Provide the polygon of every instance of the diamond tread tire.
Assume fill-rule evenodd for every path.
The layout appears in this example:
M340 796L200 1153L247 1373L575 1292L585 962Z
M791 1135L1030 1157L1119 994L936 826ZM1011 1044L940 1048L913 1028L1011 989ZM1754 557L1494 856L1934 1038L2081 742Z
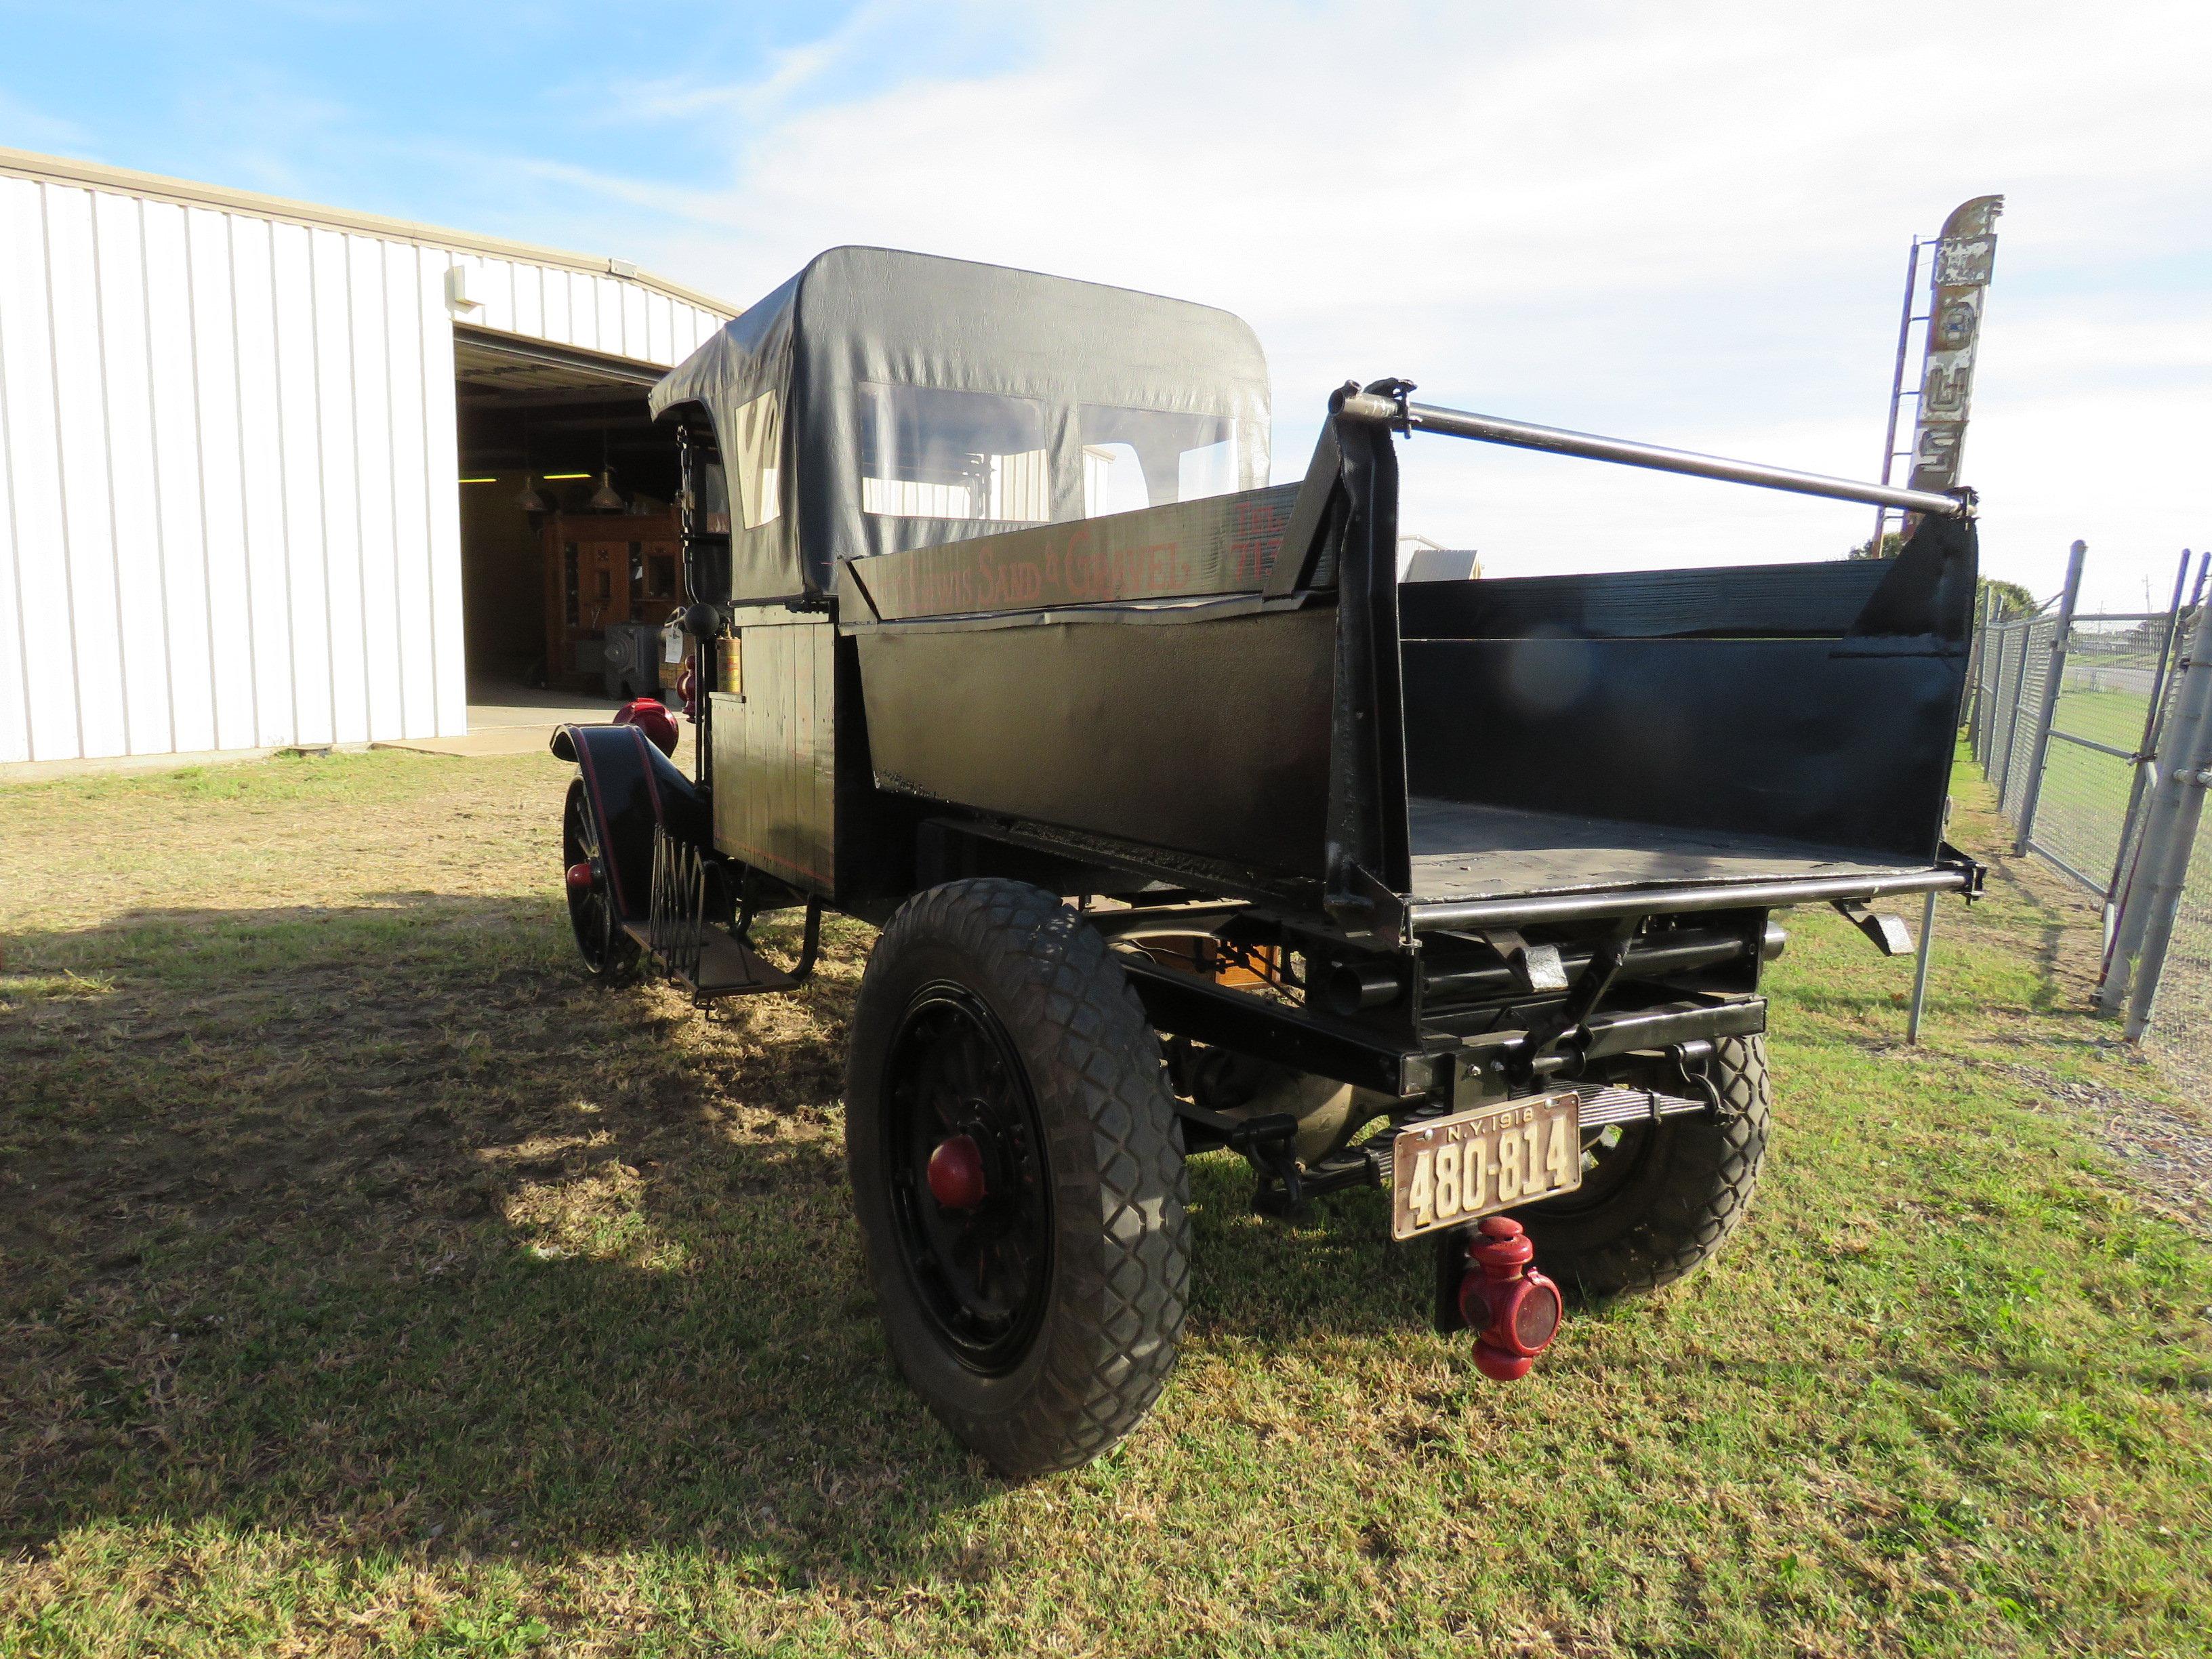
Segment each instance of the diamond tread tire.
M1088 1463L1123 1437L1152 1407L1176 1358L1185 1314L1189 1266L1187 1180L1180 1129L1165 1083L1158 1037L1105 943L1067 904L1033 886L1000 879L968 879L912 896L884 928L866 968L854 1016L846 1095L847 1154L871 1277L891 1353L902 1373L955 1437L1008 1477L1027 1477ZM884 1130L886 1067L908 1010L927 987L948 981L976 994L998 1021L1024 1068L1042 1133L1051 1193L1051 1257L1041 1319L1025 1352L1005 1370L986 1375L965 1364L924 1311L899 1242Z
M1763 1036L1719 1040L1708 1073L1718 1090L1721 1110L1632 1128L1607 1157L1626 1156L1632 1160L1595 1202L1578 1205L1574 1195L1517 1212L1537 1249L1537 1265L1565 1287L1591 1299L1654 1291L1686 1275L1717 1253L1743 1218L1754 1192L1770 1136L1772 1095Z

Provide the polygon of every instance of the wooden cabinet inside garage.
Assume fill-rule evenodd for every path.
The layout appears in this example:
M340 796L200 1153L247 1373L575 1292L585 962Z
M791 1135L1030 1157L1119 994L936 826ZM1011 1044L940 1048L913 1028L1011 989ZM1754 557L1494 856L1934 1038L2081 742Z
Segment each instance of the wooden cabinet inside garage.
M674 511L647 514L558 512L546 515L542 532L544 539L546 659L550 683L597 683L600 674L603 643L608 627L627 622L663 623L678 608L681 589L681 543Z

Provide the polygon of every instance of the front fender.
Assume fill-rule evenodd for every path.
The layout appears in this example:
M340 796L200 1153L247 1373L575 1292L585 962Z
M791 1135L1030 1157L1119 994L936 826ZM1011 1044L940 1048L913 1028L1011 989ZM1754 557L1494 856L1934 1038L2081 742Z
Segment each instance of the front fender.
M644 922L649 908L655 829L665 825L672 837L711 854L711 812L706 795L635 726L580 725L560 726L550 742L553 755L577 764L596 824L612 902L620 921Z

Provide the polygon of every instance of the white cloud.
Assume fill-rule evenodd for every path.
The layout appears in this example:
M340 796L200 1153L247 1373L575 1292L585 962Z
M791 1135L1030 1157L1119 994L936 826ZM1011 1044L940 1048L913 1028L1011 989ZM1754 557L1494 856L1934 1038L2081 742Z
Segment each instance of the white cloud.
M886 30L896 9L878 1L859 7L828 34L770 52L765 70L747 82L716 82L687 72L646 80L618 80L611 86L578 87L578 102L588 121L603 125L639 123L679 123L710 118L719 125L763 121L778 117L808 94L818 93L840 68L850 65L857 50Z
M2200 275L2212 232L2212 137L2198 87L2212 21L2193 4L1565 7L1261 4L1184 1L1040 12L1002 73L910 81L838 102L823 96L846 38L791 57L725 100L685 86L657 112L731 130L723 178L599 185L668 222L639 258L739 301L767 290L823 245L873 241L1079 275L1225 304L1258 328L1276 374L1279 472L1301 464L1327 388L1348 374L1412 374L1440 401L1862 475L1879 448L1905 241L1970 194L2008 194L1966 472L1984 494L1989 567L2048 592L2075 535L2092 540L2093 596L2132 604L2185 540L2212 537L2203 497L2212 307ZM1868 514L1535 459L1457 453L1425 439L1408 455L1413 529L1483 548L1498 569L1835 554ZM896 51L872 14L869 51Z

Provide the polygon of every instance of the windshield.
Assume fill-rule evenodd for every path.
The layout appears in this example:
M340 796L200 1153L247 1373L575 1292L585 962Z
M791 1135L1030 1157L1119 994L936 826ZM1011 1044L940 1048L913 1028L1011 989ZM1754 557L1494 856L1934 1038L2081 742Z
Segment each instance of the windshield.
M1079 411L1079 433L1082 451L1085 516L1092 517L1231 493L1237 489L1237 423L1234 417L1085 404Z
M997 394L865 382L859 386L863 511L878 516L1019 524L1045 523L1050 517L1051 491L1042 404L1035 400Z

